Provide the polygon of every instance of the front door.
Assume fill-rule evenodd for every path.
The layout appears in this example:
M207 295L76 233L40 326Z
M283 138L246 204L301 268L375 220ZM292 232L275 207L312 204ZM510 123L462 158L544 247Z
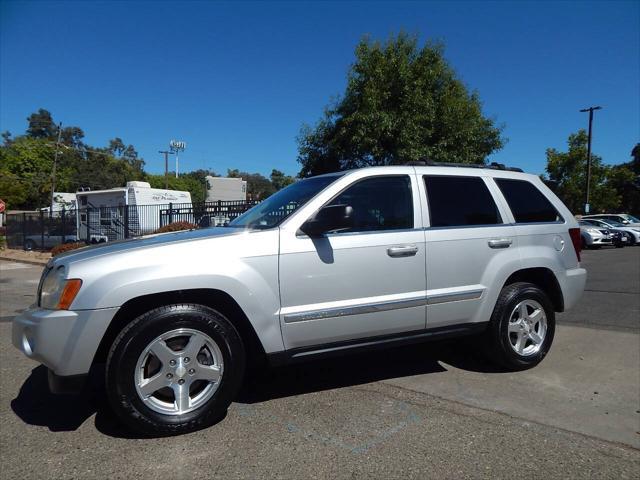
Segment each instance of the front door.
M284 344L288 349L424 329L426 308L425 247L416 177L412 174L400 175L386 175L356 179L326 204L345 204L353 206L355 221L353 227L346 231L329 233L319 238L310 238L300 232L286 229L281 229L280 266L281 321Z

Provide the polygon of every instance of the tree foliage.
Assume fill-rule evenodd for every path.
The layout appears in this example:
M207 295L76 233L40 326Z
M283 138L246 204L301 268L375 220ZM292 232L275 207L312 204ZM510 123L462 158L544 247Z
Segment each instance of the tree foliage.
M131 145L125 146L121 139L117 138L109 142L109 146L105 148L90 146L84 143L84 133L81 128L73 126L65 127L61 131L48 110L40 109L27 118L28 124L26 134L13 138L7 131L3 136L4 143L0 149L0 195L7 203L9 209L27 209L40 208L49 205L51 196L53 163L58 149L55 187L56 191L74 192L83 187L94 189L104 189L123 186L129 180L143 180L146 174L143 169L144 162ZM58 133L60 133L60 144L58 145Z
M640 144L636 144L631 152L631 161L613 166L611 169L609 182L614 189L618 192L621 198L621 202L620 207L621 211L631 213L635 215L640 215Z
M288 176L282 172L276 169L273 169L270 176L270 179L274 189L277 191L295 182L295 178L291 176Z
M547 149L546 155L547 159L546 171L556 193L570 210L577 213L584 211L587 164L587 147L588 137L585 130L579 130L578 132L570 135L568 139L568 149L565 153L554 149ZM622 207L622 197L617 187L631 180L633 176L632 172L626 168L616 168L605 165L598 155L592 153L590 191L590 213L614 211Z
M0 148L0 197L7 203L8 209L34 209L48 206L51 200L52 174L57 151L55 190L59 192L74 192L82 188L97 190L124 186L126 182L136 180L147 181L155 188L165 188L165 176L145 173L144 161L139 155L135 147L117 136L107 142L107 146L91 146L84 142L84 130L76 126L67 126L60 129L50 112L44 109L40 109L27 118L26 134L15 137L8 131L2 133L2 144ZM250 173L230 170L229 175L247 179L249 198L262 200L295 180L274 168L270 179L258 173ZM201 169L181 174L177 179L172 172L168 177L168 185L170 189L190 192L193 203L205 202L207 186L206 176L218 176L212 170Z
M227 173L227 177L234 178L241 178L247 182L247 197L251 200L262 200L274 193L277 190L269 179L258 173L251 173L240 171L237 169L229 169Z
M363 39L357 46L355 52L356 59L349 72L346 90L342 98L326 108L323 116L314 127L303 126L298 139L298 160L302 166L300 177L363 166L395 164L427 158L438 161L473 163L484 163L488 155L502 147L501 129L482 114L481 103L477 92L469 92L445 58L442 44L428 43L420 48L416 37L402 33L383 44Z

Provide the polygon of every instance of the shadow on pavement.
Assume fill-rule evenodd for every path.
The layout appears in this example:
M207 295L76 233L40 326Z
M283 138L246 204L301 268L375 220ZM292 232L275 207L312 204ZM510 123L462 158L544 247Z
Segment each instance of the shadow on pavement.
M473 340L459 339L454 341L442 341L347 355L264 370L249 376L239 396L236 401L240 403L257 403L273 399L375 382L389 379L443 372L447 371L446 364L460 369L486 373L501 373L505 371L490 364L480 356L472 352L468 343Z
M48 427L52 432L76 430L88 418L96 412L96 400L89 391L78 395L55 395L49 392L46 367L41 365L33 369L30 375L21 387L17 397L11 403L11 407L18 417L28 424Z
M372 352L360 353L252 372L247 376L245 384L236 401L240 403L258 403L273 399L375 382L388 379L448 371L445 364L469 371L489 373L502 372L473 353L467 343L473 340L460 339L455 341L434 342ZM142 438L124 429L108 407L104 392L98 387L90 388L78 395L55 395L49 392L46 367L37 366L21 388L18 395L11 403L11 407L17 416L27 424L43 426L54 432L76 431L87 419L96 413L95 426L104 435L121 438ZM94 378L92 382L93 386L101 384Z

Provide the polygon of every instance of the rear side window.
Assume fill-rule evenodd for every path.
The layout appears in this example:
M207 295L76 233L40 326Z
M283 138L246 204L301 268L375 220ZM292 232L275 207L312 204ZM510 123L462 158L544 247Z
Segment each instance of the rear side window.
M413 228L413 202L410 177L404 176L385 176L368 178L357 182L349 187L330 202L330 206L344 204L352 206L354 210L354 228L341 231L357 232L408 229Z
M431 227L453 227L477 225L489 225L502 223L498 209L491 194L483 180L478 177L448 176L424 176L428 199Z
M563 220L549 200L530 182L523 180L500 179L496 178L495 181L502 192L514 216L516 223L534 223L562 221Z

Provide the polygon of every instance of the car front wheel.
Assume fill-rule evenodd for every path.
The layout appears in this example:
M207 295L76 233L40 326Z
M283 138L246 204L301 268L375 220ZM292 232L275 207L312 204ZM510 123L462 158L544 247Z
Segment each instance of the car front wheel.
M221 419L241 386L245 367L245 354L242 340L232 323L220 313L208 307L192 304L178 304L157 308L137 318L124 328L112 345L107 361L106 374L107 393L113 410L126 426L139 433L147 435L175 435L206 427Z
M555 315L553 305L545 293L534 284L522 282L518 282L504 287L495 306L484 340L485 349L490 359L510 370L521 370L533 367L542 361L548 352L553 341L555 330Z

